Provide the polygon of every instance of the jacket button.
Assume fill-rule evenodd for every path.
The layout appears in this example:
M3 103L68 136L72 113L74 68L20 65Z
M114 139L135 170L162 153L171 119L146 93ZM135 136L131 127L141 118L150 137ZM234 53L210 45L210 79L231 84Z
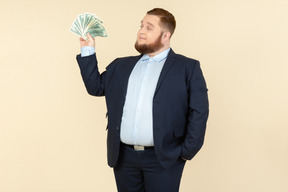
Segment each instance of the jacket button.
M119 130L119 126L116 126L116 130Z

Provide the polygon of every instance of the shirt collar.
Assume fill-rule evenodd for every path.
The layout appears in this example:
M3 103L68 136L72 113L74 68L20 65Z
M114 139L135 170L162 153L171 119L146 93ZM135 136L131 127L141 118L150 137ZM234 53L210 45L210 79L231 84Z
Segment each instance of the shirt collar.
M143 61L149 60L150 58L155 61L158 62L158 63L167 58L168 54L170 50L170 48L167 49L158 54L153 57L149 57L149 56L150 55L144 54L140 60Z

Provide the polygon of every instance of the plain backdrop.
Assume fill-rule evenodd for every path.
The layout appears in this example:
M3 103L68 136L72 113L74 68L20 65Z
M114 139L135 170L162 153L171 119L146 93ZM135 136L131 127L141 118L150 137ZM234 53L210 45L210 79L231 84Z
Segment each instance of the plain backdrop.
M286 192L288 188L288 117L287 113L288 103L288 60L287 56L288 50L288 0L149 0L143 1L131 0L113 1L87 0L83 1L75 0L0 0L1 37L0 56L0 192L82 192L117 191L112 170L106 163L106 110L104 98L97 98L88 95L83 84L75 57L80 51L79 38L68 30L78 14L89 12L101 17L108 34L107 38L96 37L96 50L101 72L115 58L139 54L134 49L134 44L141 21L147 11L155 7L162 7L172 12L177 19L177 28L171 40L171 46L175 52L199 60L208 85L210 104L210 113L204 146L194 159L186 164L181 185L181 192Z

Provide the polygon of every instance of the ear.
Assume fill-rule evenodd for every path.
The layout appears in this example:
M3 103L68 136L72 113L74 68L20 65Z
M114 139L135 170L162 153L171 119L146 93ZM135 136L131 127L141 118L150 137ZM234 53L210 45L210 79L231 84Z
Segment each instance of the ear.
M162 38L163 41L168 41L170 39L171 35L172 34L168 31L167 31L163 33Z

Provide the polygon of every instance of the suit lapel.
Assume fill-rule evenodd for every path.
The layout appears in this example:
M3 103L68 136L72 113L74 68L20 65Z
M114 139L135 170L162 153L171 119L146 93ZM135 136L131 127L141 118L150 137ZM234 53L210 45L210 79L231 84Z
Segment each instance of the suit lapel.
M175 63L176 59L176 55L172 49L171 47L171 50L170 50L168 55L161 72L159 77L155 91L155 94L153 95L156 95L158 90L162 83L162 82L164 79L171 66Z

